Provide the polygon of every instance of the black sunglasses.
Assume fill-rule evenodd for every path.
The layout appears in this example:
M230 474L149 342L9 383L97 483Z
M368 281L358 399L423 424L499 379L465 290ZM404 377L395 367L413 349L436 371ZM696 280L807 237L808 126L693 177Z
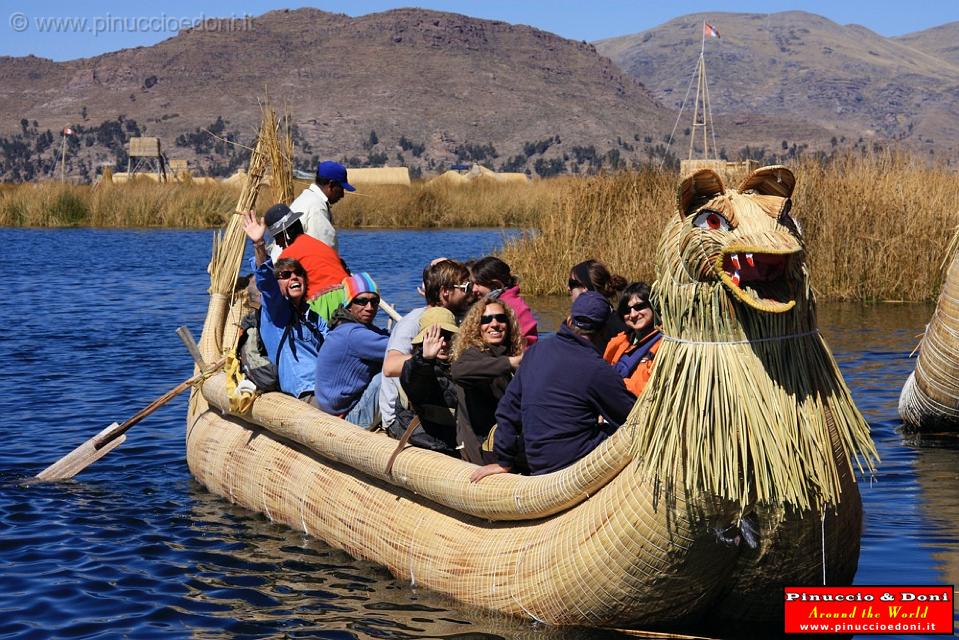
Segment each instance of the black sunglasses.
M366 307L367 305L371 305L375 307L379 305L380 301L379 297L367 297L363 298L357 297L352 300L350 304L362 307Z
M651 307L650 302L639 302L632 305L626 305L626 310L628 311L630 310L638 312L647 309Z
M300 270L283 270L275 273L276 280L285 280L290 278L294 275L302 276L305 274Z
M509 318L507 314L503 313L497 313L495 314L485 314L481 315L480 320L482 325L490 324L494 320L500 323L504 324L508 324Z
M587 288L583 284L576 280L572 278L568 280L568 289L571 290L579 288Z

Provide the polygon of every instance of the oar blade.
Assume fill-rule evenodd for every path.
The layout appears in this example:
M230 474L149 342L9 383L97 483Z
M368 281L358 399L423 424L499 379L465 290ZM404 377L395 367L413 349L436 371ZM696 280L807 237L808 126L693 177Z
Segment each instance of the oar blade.
M115 422L39 473L36 478L42 481L57 481L69 479L114 449L125 441L126 435L122 434L112 439L107 440L112 433L121 427ZM105 440L107 441L98 449L96 444Z

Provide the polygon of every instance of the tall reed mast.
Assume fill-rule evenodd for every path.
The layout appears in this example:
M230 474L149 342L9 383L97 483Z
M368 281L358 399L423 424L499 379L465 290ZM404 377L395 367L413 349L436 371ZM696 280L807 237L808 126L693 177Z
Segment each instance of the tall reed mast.
M707 33L714 37L719 37L718 30L703 20L701 50L696 71L697 81L696 97L694 102L693 115L688 155L688 159L692 161L695 151L695 143L701 132L702 142L702 159L715 159L716 152L715 133L712 120L710 99L704 55L705 49L705 42ZM710 136L712 140L712 149L710 149Z

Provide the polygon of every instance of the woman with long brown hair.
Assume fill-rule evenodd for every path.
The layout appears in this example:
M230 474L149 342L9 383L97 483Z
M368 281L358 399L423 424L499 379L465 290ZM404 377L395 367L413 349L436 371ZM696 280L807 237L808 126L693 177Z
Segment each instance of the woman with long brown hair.
M584 291L594 291L599 293L608 300L611 306L615 309L618 305L620 294L626 287L628 282L623 276L611 273L605 264L595 259L590 259L572 266L568 282L568 289L573 303ZM608 322L601 342L603 351L611 338L627 328L617 313Z
M451 357L451 376L457 387L457 440L463 459L481 465L493 461L491 450L484 451L483 445L496 421L495 414L498 403L522 359L525 342L514 312L508 305L491 296L485 296L476 302L467 314L454 341Z

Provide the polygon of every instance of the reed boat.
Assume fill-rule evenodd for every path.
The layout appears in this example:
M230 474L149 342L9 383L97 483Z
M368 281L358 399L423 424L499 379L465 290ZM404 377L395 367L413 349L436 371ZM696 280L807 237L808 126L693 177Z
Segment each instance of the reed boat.
M942 265L942 286L935 310L921 338L914 370L907 379L900 394L898 410L906 430L912 432L937 433L959 433L959 228L957 228L946 251Z
M496 475L471 484L472 464L418 448L403 449L389 474L386 465L398 442L381 433L368 432L283 394L266 392L238 411L229 374L221 372L206 379L192 394L187 420L187 462L194 477L210 491L363 559L378 562L399 578L475 606L554 625L677 629L695 625L774 623L782 619L782 586L850 584L857 568L862 514L855 472L869 472L876 455L867 428L818 329L801 234L789 211L794 176L782 166L755 171L736 189L725 187L716 172L701 170L678 185L676 214L665 230L658 251L653 300L662 317L664 339L653 375L625 425L587 457L562 470L542 476ZM235 346L246 300L225 286L239 266L244 235L233 220L214 254L212 292L199 348L207 360L218 358Z

